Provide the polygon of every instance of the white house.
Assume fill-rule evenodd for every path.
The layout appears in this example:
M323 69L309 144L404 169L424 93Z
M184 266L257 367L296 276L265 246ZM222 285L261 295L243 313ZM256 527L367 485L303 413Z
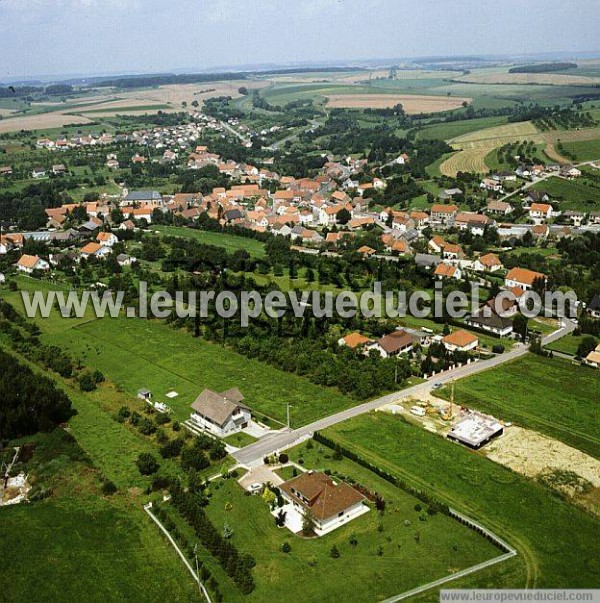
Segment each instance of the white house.
M249 426L251 422L251 410L242 403L244 397L236 387L221 393L217 393L208 389L203 390L191 406L192 410L191 420L202 429L218 437L224 437L241 431Z
M540 203L532 203L529 212L529 217L537 223L539 223L548 220L552 217L552 207L550 204Z
M493 253L489 253L481 256L473 262L472 269L477 272L490 272L492 273L502 269L503 265L501 261L497 255Z
M472 350L478 347L479 341L476 336L464 330L458 330L442 338L442 342L445 348L449 351L459 351L464 352Z
M291 506L291 511L303 516L309 513L314 522L314 531L319 536L326 534L347 523L364 513L368 512L369 508L364 504L365 498L362 494L341 480L335 479L325 473L308 471L279 486L283 499ZM302 525L302 521L298 521L298 529Z
M49 263L38 256L34 256L23 254L19 260L16 265L17 269L23 272L30 274L35 270L41 270L46 271L50 269Z
M105 245L98 243L90 242L83 247L80 251L81 257L88 259L89 257L103 258L111 252L111 248Z
M516 287L520 288L524 291L532 289L534 282L541 279L545 281L546 277L544 274L526 269L515 267L508 272L505 277L505 286L510 289Z
M110 247L114 246L118 241L118 237L112 233L108 232L99 232L96 238L97 242L103 245Z

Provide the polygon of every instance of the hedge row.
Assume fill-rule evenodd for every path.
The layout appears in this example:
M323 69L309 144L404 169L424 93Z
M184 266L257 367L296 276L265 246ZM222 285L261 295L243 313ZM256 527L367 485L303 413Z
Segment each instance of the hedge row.
M195 497L192 493L184 491L180 485L176 483L171 490L172 504L191 526L202 544L218 561L225 571L244 594L249 594L254 588L254 581L251 570L255 563L251 555L246 554L242 555L230 541L222 536L211 522L204 511L199 505Z

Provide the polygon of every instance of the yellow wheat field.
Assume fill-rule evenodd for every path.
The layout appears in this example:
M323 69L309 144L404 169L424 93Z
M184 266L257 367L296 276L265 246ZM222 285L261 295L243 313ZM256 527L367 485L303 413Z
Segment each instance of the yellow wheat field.
M486 84L511 84L520 85L535 84L539 85L592 86L600 84L600 78L596 77L550 73L498 73L494 74L488 74L461 76L453 79L454 81L463 83Z
M516 143L522 141L531 141L538 144L546 144L546 153L549 158L560 163L566 163L565 159L559 155L554 146L558 142L574 142L600 139L600 127L579 130L559 131L555 130L544 132L539 132L532 122L521 122L484 129L454 138L448 142L458 153L452 156L440 165L440 172L447 176L455 177L458 171L477 173L485 173L490 172L485 163L485 157L492 151L510 143Z
M414 114L440 112L457 109L462 106L464 102L470 103L472 99L468 98L418 95L374 94L340 94L338 95L328 95L328 106L332 108L389 108L401 103L407 114Z

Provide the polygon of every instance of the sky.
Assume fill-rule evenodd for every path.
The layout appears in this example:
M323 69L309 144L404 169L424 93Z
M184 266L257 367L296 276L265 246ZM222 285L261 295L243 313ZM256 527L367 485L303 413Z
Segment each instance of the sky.
M342 63L367 59L449 55L521 54L561 51L572 52L599 50L600 12L596 0L0 0L0 77L140 72L161 72L180 69L207 69L215 67L270 63L281 64L317 61Z

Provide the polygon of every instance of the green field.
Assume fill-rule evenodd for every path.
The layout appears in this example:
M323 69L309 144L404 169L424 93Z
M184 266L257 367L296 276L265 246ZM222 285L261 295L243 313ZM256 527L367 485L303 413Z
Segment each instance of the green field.
M265 253L264 244L258 240L224 233L205 231L183 227L155 225L151 228L166 236L175 236L193 239L201 243L217 246L224 248L227 252L232 253L239 250L246 250L251 256L258 257L264 257Z
M166 597L170 600L183 601L193 600L195 586L180 560L141 509L126 509L99 498L95 501L78 499L52 500L2 509L0 527L0 554L3 560L3 601L123 601L160 600Z
M52 491L51 495L43 500L0 508L0 552L3 562L2 601L76 601L159 600L168 595L169 600L191 601L195 586L174 552L142 510L140 502L130 498L126 488L109 497L102 496L99 490L99 475L97 469L86 461L76 443L69 443L65 432L58 429L49 434L39 434L25 440L36 445L32 459L24 465L17 465L18 470L27 470L32 482Z
M233 529L232 542L240 549L251 553L258 563L253 570L257 589L249 596L240 595L226 600L255 602L274 601L315 601L334 602L347 601L376 602L502 554L497 548L474 532L442 514L426 517L426 522L419 519L420 513L413 508L420 501L348 460L332 461L319 451L317 444L309 451L303 446L289 452L293 459L302 454L305 466L316 469L330 469L353 479L382 495L386 501L386 511L382 517L374 509L322 538L306 539L296 536L286 529L277 528L266 504L260 496L245 497L241 487L233 480L213 482L211 486L212 497L206 511L216 526L227 524ZM340 550L340 558L332 559L329 552L334 544ZM356 547L349 545L349 538L353 532L359 541ZM281 551L281 545L288 541L292 551L286 554ZM414 541L417 530L420 534L420 543ZM381 557L376 553L379 546L383 549Z
M595 372L587 368L572 365L569 361L557 358L550 359L530 354L523 358L456 382L455 387L456 401L469 407L488 412L505 421L511 421L558 439L595 457L600 459L600 380ZM448 399L450 393L447 387L440 394Z
M548 346L548 349L560 352L574 356L577 354L578 347L584 338L585 336L568 335L554 342Z
M600 520L562 500L543 486L490 461L484 457L405 421L401 417L382 413L371 413L339 424L324 433L383 469L405 479L412 485L436 496L495 532L518 550L518 556L508 562L462 580L454 585L458 588L533 588L596 588L600 580Z
M552 200L560 200L560 210L597 211L600 209L600 189L586 184L585 176L574 180L567 180L556 177L552 177L532 187L536 190L542 190L549 194Z
M507 117L487 117L468 120L458 121L427 126L419 131L418 138L429 139L447 140L483 129L501 125L507 122Z
M600 160L600 139L598 140L571 142L563 142L563 146L565 150L573 155L576 161L593 161Z
M201 339L196 339L189 333L172 329L161 321L123 318L94 319L90 311L84 319L64 319L53 311L49 319L36 319L43 333L42 341L61 347L75 359L81 359L84 365L101 370L122 392L133 397L140 388L149 388L157 401L167 402L173 409L177 419L189 418L189 407L202 390L207 387L219 392L237 385L246 397L246 402L257 414L259 421L265 415L273 419L273 426L278 427L286 421L286 404L291 403L291 426L297 427L351 406L356 402L333 389L314 385L302 377L279 370L218 345ZM49 284L42 284L31 279L19 279L19 286L30 290L49 288ZM5 292L3 297L22 311L21 292ZM172 389L179 393L177 398L170 400L164 396Z

